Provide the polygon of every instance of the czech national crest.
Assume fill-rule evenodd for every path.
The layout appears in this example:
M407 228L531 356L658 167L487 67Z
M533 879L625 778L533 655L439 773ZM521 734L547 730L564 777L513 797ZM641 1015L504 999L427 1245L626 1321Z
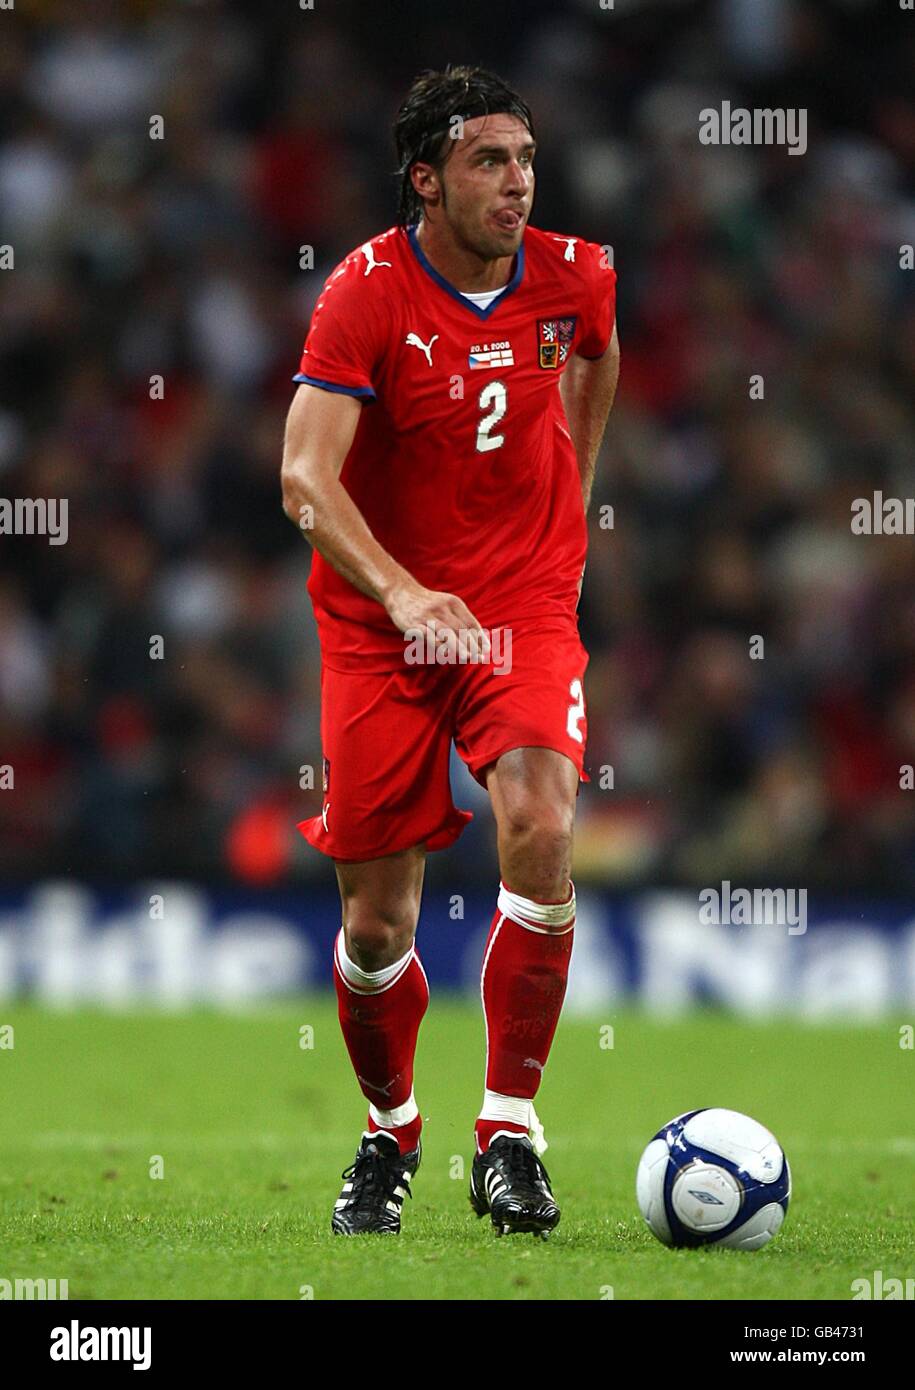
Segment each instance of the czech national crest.
M545 369L555 369L564 364L568 355L575 331L576 317L567 317L558 319L538 320L539 366Z

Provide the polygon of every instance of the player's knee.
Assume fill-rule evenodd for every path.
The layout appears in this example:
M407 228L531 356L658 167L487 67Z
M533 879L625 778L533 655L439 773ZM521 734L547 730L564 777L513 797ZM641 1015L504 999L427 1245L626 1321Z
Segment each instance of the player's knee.
M401 959L410 948L417 925L416 914L411 903L378 904L356 900L344 904L343 927L347 953L356 965L367 971L379 970Z
M575 808L556 802L532 797L516 799L507 809L502 830L506 847L510 853L521 854L535 861L544 868L553 866L557 874L561 874L571 852Z

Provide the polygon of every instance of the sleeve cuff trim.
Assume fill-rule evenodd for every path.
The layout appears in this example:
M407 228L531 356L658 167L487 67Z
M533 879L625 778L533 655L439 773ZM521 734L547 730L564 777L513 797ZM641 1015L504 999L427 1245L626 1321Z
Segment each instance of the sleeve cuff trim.
M360 387L348 386L300 373L293 376L292 380L299 384L306 384L335 393L345 394L373 402L376 398L374 390L369 386Z

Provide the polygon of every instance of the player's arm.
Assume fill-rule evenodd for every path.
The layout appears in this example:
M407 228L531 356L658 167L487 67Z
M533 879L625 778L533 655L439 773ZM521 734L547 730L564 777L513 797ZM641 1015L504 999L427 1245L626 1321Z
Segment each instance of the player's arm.
M589 505L597 457L616 391L619 374L620 356L617 330L615 322L610 343L601 357L591 361L576 354L572 355L560 380L559 387L570 432L576 451L582 488L583 503L586 511Z
M417 582L374 538L363 516L339 479L354 437L363 405L354 396L301 384L295 394L287 417L282 472L283 510L331 566L361 592L380 602L400 631L423 629L434 620L437 632L447 629L480 632L479 625L462 600L455 595L429 590ZM460 638L459 646L470 654L471 642ZM481 635L476 640L486 647Z

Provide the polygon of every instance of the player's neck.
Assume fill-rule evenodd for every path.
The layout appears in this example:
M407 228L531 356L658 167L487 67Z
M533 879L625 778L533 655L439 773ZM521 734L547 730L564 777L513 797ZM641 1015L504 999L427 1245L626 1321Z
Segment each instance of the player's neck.
M438 228L422 219L417 228L417 241L430 264L449 284L462 293L478 293L503 288L511 278L515 259L514 255L487 260L456 244L448 231Z

